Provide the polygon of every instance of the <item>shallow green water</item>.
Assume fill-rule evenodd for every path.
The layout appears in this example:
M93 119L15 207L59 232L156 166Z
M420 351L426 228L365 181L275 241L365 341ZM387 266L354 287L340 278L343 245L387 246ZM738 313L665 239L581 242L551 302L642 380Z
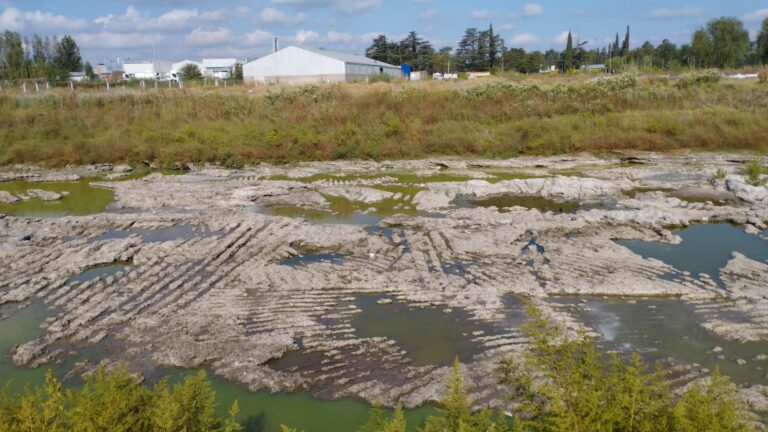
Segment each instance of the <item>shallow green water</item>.
M709 274L715 281L719 280L719 270L727 264L734 251L741 253L751 259L763 262L768 262L768 241L762 240L756 236L745 233L741 227L737 227L727 224L703 224L691 226L687 229L672 231L682 238L682 243L677 245L655 242L629 241L618 241L617 243L626 247L645 258L656 258L672 266L681 271L687 271L694 275L702 273Z
M68 196L56 201L46 202L39 198L35 198L25 201L20 201L14 204L0 204L0 212L15 216L38 217L52 217L68 215L78 216L103 212L114 199L113 190L93 186L86 180L80 181L52 182L32 182L22 181L0 182L0 189L17 195L24 194L30 189L37 189L56 192L69 192Z
M349 399L330 401L315 399L305 392L290 394L271 394L263 391L253 393L235 384L209 375L218 397L220 414L224 416L235 399L240 405L240 420L247 432L279 432L281 423L309 432L354 432L367 421L369 406L363 402ZM8 353L14 346L37 338L41 333L39 326L49 314L42 302L35 302L20 311L15 304L0 307L0 314L8 318L0 321L0 384L5 385L10 395L17 395L23 392L26 385L37 386L43 384L46 372L50 369L60 380L75 361L87 359L97 363L103 353L96 347L90 348L76 358L66 358L63 365L49 365L35 369L15 367ZM428 406L406 411L410 431L422 425L427 416L435 413L434 408ZM174 371L169 373L173 381L182 379L195 371ZM78 380L64 382L64 386L79 385Z
M382 296L359 296L355 302L363 312L355 316L351 323L358 336L367 338L378 337L386 337L393 340L406 351L414 366L433 365L449 365L457 355L461 361L471 360L472 356L480 352L481 347L472 341L472 332L482 331L490 335L496 331L492 325L469 320L468 313L460 310L444 313L445 307L433 308L410 307L404 303L396 302L389 304L376 304Z
M601 333L600 344L606 348L628 351L637 351L648 361L653 362L671 357L688 363L697 363L710 369L719 366L721 371L732 378L735 383L768 384L768 361L753 361L754 357L760 354L768 354L768 342L741 343L730 341L707 332L700 324L702 320L697 314L694 306L679 300L637 300L634 304L624 299L599 299L587 298L588 310L578 309L577 315L588 325ZM570 296L554 300L559 303L570 304L577 304L579 300ZM747 360L747 364L743 366L737 364L737 359ZM712 351L714 347L721 347L723 352L717 353Z
M521 207L531 209L537 209L543 212L564 213L573 213L583 208L579 202L565 201L557 201L538 196L504 194L475 199L461 198L455 201L461 207L495 207L499 209L513 207Z

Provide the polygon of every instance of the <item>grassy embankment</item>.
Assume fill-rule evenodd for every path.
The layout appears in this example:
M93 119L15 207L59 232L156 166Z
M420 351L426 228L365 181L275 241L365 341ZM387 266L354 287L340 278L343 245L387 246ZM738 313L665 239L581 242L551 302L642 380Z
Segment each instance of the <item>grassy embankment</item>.
M751 82L694 83L686 87L665 79L616 77L598 83L576 79L500 80L453 83L388 83L289 87L117 90L108 93L59 91L43 94L0 93L0 164L39 163L54 166L89 163L152 161L164 166L188 162L214 162L237 165L262 161L275 162L353 158L381 159L414 158L435 155L506 157L524 154L551 154L584 151L599 152L615 149L628 149L661 151L679 149L768 151L768 85Z

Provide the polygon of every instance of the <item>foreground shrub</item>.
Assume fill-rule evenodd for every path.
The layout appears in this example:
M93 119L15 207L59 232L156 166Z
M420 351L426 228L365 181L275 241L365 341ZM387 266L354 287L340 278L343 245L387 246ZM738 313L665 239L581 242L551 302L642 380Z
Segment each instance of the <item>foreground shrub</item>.
M216 396L203 370L195 376L186 377L183 382L170 387L167 379L163 379L151 389L141 384L124 367L109 373L101 368L88 378L82 388L63 391L60 384L49 370L46 376L45 384L36 388L29 388L17 398L11 397L5 390L0 396L0 430L7 432L36 432L103 431L118 432L122 431L163 432L234 432L243 429L235 420L239 410L236 402L232 405L228 419L216 417Z
M708 84L715 84L719 82L721 78L721 75L719 71L715 69L709 69L705 70L682 74L677 79L676 85L680 88L686 88L699 85Z
M747 163L744 167L742 174L746 176L748 183L754 186L759 186L765 183L762 179L763 169L761 164L758 159L753 159Z

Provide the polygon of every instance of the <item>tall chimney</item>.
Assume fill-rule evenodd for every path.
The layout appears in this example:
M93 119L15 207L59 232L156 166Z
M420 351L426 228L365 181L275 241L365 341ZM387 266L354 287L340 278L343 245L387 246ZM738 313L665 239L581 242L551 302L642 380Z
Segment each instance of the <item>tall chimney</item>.
M273 40L274 42L274 52L277 52L278 50L278 38L276 37L275 36Z

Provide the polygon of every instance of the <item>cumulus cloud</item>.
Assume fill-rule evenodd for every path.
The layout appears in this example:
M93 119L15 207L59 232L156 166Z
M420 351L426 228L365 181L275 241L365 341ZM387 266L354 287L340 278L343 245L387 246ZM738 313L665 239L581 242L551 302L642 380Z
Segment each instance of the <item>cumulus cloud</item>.
M653 10L649 15L650 18L657 19L674 19L696 17L704 15L705 12L703 8L699 7L685 7L676 9L666 8L661 8Z
M224 27L220 27L213 29L205 29L200 27L193 30L185 36L185 42L191 45L202 46L206 46L215 45L232 42L235 40L235 36L231 30Z
M304 22L308 16L301 11L294 15L288 14L280 10L269 7L262 10L258 18L261 22L273 24L290 25L295 25Z
M437 10L432 8L430 8L420 14L420 18L427 19L435 17L437 14Z
M43 31L50 32L73 31L83 30L87 24L85 20L63 16L37 10L33 11L23 11L13 7L6 7L0 16L0 29L15 31Z
M104 31L99 32L87 32L74 34L73 37L81 48L92 49L118 49L143 47L150 47L154 44L160 44L166 41L165 36L158 34L152 34L143 32L129 33L115 33Z
M498 27L499 30L505 31L509 31L515 29L515 25L514 25L510 23L505 23Z
M224 10L217 10L200 12L196 9L175 9L156 17L140 13L134 6L129 6L123 15L108 14L94 19L94 23L102 26L105 31L116 32L155 31L173 32L184 31L203 25L219 22L229 18L229 14Z
M760 22L767 18L768 18L768 8L764 8L749 13L743 16L743 20L749 22Z
M307 43L315 42L319 40L320 36L317 32L310 30L298 30L295 35L289 39L295 43L299 45Z
M522 45L527 45L536 43L539 41L539 37L531 33L522 33L516 35L512 37L511 42L515 44Z
M487 10L475 10L470 12L470 18L473 19L489 19L494 18L495 14Z
M537 3L529 3L524 5L523 12L524 16L530 17L539 16L544 13L544 9L542 5Z
M566 44L569 31L563 31L553 38L552 41L557 44ZM578 39L578 35L574 33L572 33L572 38L574 41ZM610 39L607 43L612 43L614 39Z
M270 0L273 5L285 5L293 7L299 10L305 10L315 8L322 8L329 7L338 12L349 15L353 15L378 9L381 7L381 0Z

